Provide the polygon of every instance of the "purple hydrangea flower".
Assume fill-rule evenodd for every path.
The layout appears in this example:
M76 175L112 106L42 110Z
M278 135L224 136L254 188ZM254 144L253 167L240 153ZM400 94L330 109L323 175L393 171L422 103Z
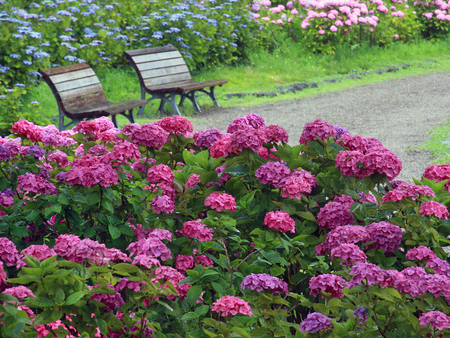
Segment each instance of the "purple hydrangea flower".
M40 158L44 156L45 154L45 150L41 148L41 147L37 145L32 145L34 146L31 146L25 150L25 154L27 155L29 154L33 154L35 158Z
M314 312L315 313L308 314L307 318L300 323L300 331L303 332L307 331L305 332L313 333L317 331L325 331L329 328L333 328L333 325L331 323L331 319L324 315L320 313Z
M357 307L354 312L353 315L354 317L359 319L359 324L363 324L367 321L368 317L368 311L366 308L362 307Z
M247 289L256 290L258 293L264 290L268 290L272 293L288 293L288 287L287 283L282 281L280 278L272 276L268 274L262 273L256 274L252 273L246 276L241 284L241 290Z
M350 134L350 132L345 128L338 126L340 125L336 125L334 126L333 126L336 131L337 135L336 134L336 139L340 139L343 134Z
M11 159L11 155L10 151L7 147L0 145L0 160L7 161L9 161Z

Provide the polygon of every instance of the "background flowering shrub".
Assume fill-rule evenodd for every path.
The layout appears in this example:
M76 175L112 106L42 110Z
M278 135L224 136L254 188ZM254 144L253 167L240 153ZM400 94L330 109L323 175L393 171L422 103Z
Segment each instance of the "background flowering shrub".
M53 126L40 127L22 119L13 125L13 135L0 138L0 319L6 325L0 326L1 337L83 336L88 337L253 337L355 336L359 335L425 337L429 334L448 334L450 267L442 247L448 244L449 226L447 218L450 196L444 176L445 167L427 167L423 179L408 183L393 181L401 169L401 162L377 140L338 133L343 128L319 120L306 125L304 143L292 146L273 136L273 129L285 136L283 127L266 126L262 118L253 114L234 120L226 135L214 130L198 132L192 137L193 125L183 117L168 118L142 126L131 124L118 131L107 117L81 123L71 130L60 132ZM230 140L244 131L257 131L260 149L232 145ZM362 154L361 160L350 164L366 172L350 171L339 159L339 155L346 152ZM362 163L365 156L374 150L388 155L389 163L375 159ZM227 149L219 156L217 149Z

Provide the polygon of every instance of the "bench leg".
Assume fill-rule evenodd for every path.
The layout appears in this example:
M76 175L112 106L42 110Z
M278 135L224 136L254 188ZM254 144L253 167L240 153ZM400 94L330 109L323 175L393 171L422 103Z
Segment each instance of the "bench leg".
M115 127L119 129L117 122L117 118L116 115L112 115L111 118L113 123Z
M177 104L175 98L176 93L170 93L170 99L168 99L168 101L171 106L173 110L173 114L175 115L182 116L180 112Z
M219 107L220 107L217 100L214 89L216 87L210 87L210 91L208 93L208 91L204 89L198 90L208 95L216 106Z
M185 94L182 94L182 97L180 101L180 105L181 107L181 103L185 100L183 99L188 98L192 103L196 111L200 113L202 112L198 103L195 96L195 91L192 91Z
M141 100L145 100L145 96L146 92L144 88L142 86L141 89ZM138 112L138 116L143 116L143 114L144 106L140 106ZM149 101L152 99L148 100Z
M61 109L62 108L58 107L59 109L59 124L58 128L60 132L64 130L65 129L64 126L64 114Z
M128 114L124 112L120 114L126 117L130 122L131 123L135 123L135 121L133 113L133 109L129 109L128 112ZM118 128L117 125L116 127ZM114 117L115 119L115 116ZM114 120L113 121L114 123Z

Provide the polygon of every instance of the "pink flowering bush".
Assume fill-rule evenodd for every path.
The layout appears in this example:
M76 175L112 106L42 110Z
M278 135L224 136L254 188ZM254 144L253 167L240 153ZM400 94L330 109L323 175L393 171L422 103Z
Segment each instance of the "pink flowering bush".
M18 121L13 130L22 138L0 138L0 270L0 321L9 325L0 326L0 336L11 337L8 326L19 327L21 336L153 337L196 336L276 336L292 338L321 334L342 336L344 331L351 337L366 332L388 336L400 334L425 336L437 328L419 324L420 313L434 311L446 313L450 300L450 267L442 248L448 241L447 208L450 198L446 185L446 166L432 166L427 168L421 181L410 183L392 181L402 169L399 160L377 140L353 135L343 128L317 120L306 125L298 144L289 145L287 132L279 125L266 126L262 116L249 114L233 121L227 131L210 130L193 132L192 124L186 118L170 117L142 126L131 124L119 131L105 118L86 121L69 131L60 132L51 127L39 127L25 121Z

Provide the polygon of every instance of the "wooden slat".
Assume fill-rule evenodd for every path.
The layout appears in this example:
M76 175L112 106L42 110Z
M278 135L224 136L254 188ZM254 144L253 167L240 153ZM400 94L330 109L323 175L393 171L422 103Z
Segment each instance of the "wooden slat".
M149 87L153 86L157 86L171 83L190 80L191 78L190 74L188 73L184 73L182 74L168 75L166 76L154 78L149 79L144 81L145 86Z
M90 68L86 69L84 69L67 73L55 75L50 77L51 81L55 84L57 84L63 82L74 80L78 79L92 76L96 76L95 72Z
M138 64L136 65L139 71L142 72L146 70L161 68L165 68L174 66L185 65L185 63L184 59L180 58L175 58L177 59L172 59L166 60L156 61Z
M172 51L170 52L161 53L153 54L147 54L133 57L133 60L136 64L148 62L163 60L177 58L181 58L181 54L177 51Z
M84 63L78 63L80 64L76 64L67 66L65 66L44 70L40 70L39 72L48 76L52 76L65 73L83 69L91 68L88 64Z
M145 100L136 100L134 101L127 102L125 103L121 103L114 106L109 107L104 110L105 111L111 115L114 115L122 113L128 110L143 106L149 103Z
M170 75L186 73L190 74L189 71L188 67L185 65L181 65L183 66L177 66L165 68L159 68L141 72L141 75L144 80L157 77Z
M199 82L181 86L182 89L187 92L188 91L201 89L209 87L213 87L225 84L229 81L221 79L219 80L215 80Z
M106 97L104 92L100 92L94 94L65 101L63 103L64 108L67 110L73 109L79 107L97 103L105 101L107 101Z
M175 51L177 50L174 46L170 45L166 45L168 46L161 47L147 48L143 49L131 50L125 51L124 54L126 54L130 56L134 56L147 54L151 54L164 52L169 51Z
M95 74L94 76L84 78L71 81L64 82L57 84L55 84L55 87L60 93L65 91L72 90L79 88L82 89L80 88L97 84L101 84L98 78Z
M79 88L59 93L60 96L62 101L64 101L72 99L77 97L81 97L87 95L98 93L103 91L101 84L96 84L94 85L88 86L81 88Z
M195 81L189 80L190 81L185 81L175 82L163 85L155 86L149 86L145 88L148 92L162 92L162 93L174 91L177 92L182 92L181 87L182 86L187 86L195 83Z

